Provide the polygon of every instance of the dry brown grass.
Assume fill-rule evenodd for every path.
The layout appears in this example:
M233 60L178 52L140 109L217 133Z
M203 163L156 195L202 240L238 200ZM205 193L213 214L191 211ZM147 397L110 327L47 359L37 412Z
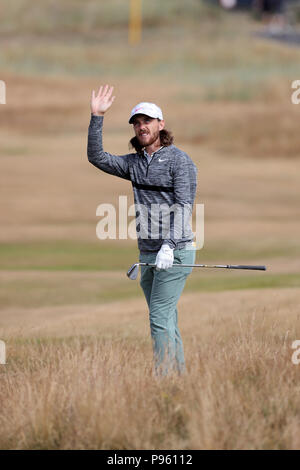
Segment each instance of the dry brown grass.
M136 301L110 304L108 317L105 307L54 309L36 312L28 311L23 328L18 328L17 316L12 320L11 331L7 338L8 350L8 364L1 367L0 393L2 408L0 419L0 448L35 449L221 449L295 449L299 447L299 426L300 410L298 376L298 367L291 362L291 343L299 334L299 291L295 289L282 289L278 291L270 289L261 291L239 291L233 296L228 292L216 294L189 294L182 298L180 309L180 323L184 340L188 373L180 378L174 376L159 380L152 373L152 352L147 333L148 323L144 302Z

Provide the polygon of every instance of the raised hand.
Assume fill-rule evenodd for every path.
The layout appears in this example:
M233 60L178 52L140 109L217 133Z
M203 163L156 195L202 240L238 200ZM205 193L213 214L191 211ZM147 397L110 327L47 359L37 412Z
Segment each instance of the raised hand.
M95 93L95 90L93 90L91 100L91 113L95 115L102 116L103 116L105 112L109 109L113 102L116 96L112 96L113 88L115 87L106 85L104 86L106 87L100 86L97 96Z

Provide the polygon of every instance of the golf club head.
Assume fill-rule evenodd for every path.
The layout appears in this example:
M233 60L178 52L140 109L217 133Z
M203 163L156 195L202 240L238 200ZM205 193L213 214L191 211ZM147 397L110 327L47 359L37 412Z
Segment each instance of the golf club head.
M139 269L139 263L134 263L129 269L127 273L127 276L132 280L136 280L138 275Z

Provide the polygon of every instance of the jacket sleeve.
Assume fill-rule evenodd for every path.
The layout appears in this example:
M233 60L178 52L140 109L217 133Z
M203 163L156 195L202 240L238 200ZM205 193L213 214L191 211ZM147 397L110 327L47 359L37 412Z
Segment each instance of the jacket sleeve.
M108 153L103 150L102 138L103 120L103 116L96 116L91 113L91 117L88 132L87 154L89 162L106 173L130 180L129 165L129 160L130 154L119 156Z
M174 206L174 216L170 218L170 232L162 244L167 244L173 249L175 249L177 242L191 234L190 221L192 214L197 185L197 168L193 162L187 154L184 153L177 156L174 167Z

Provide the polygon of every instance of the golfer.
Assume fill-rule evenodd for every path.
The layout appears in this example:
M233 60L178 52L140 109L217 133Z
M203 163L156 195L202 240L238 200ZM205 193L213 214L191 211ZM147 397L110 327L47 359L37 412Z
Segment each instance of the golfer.
M153 103L141 102L133 108L128 122L133 125L134 136L129 143L135 152L119 156L108 153L103 150L102 139L103 117L114 101L113 86L100 86L98 93L92 92L91 103L91 115L88 133L87 153L89 162L104 172L131 181L133 189L136 213L136 227L139 252L139 262L152 263L157 267L141 266L141 284L149 309L150 326L154 356L155 372L159 375L165 375L171 372L182 373L186 371L182 341L178 326L178 317L177 304L192 268L171 267L174 264L194 264L196 251L193 234L190 224L197 184L197 168L189 156L173 144L173 137L165 128L165 123L161 109ZM168 214L162 210L157 214L157 208L171 209Z

